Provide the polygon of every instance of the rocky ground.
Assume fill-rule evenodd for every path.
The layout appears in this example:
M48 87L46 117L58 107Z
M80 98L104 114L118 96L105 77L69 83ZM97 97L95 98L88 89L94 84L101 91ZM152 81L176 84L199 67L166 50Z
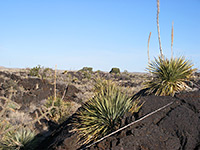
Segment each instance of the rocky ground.
M118 133L86 149L95 150L161 150L200 150L200 91L196 91L194 92L190 92L178 94L174 97L161 97L150 95L152 96L145 96L140 99L145 102L145 103L139 112L133 116L129 114L123 119L124 125L126 125L171 102L173 102L171 105L136 124ZM70 133L72 127L68 125L72 119L70 117L68 120L59 126L59 128L52 133L47 139L42 142L38 149L51 149L66 150L85 149L79 146L76 141L76 134Z
M169 149L173 150L184 149L188 150L193 149L200 150L200 113L200 91L199 93L200 77L197 73L193 81L194 84L189 83L193 92L177 94L174 98L170 97L142 96L140 101L145 101L145 103L139 112L133 116L128 115L122 120L125 125L144 116L149 113L170 102L174 102L172 105L154 115L114 135L89 148L90 149L111 149L130 150L128 149L138 150ZM118 74L107 73L100 71L94 72L90 70L85 70L83 69L79 71L70 71L58 70L57 73L56 92L58 97L63 97L63 101L66 101L70 103L70 107L68 115L63 123L59 124L51 121L43 120L42 124L36 123L34 127L38 134L37 138L41 138L43 140L36 149L67 149L71 150L80 148L76 141L76 134L69 132L73 128L69 125L73 117L73 113L94 94L93 88L95 83L95 79L102 78L112 80L129 92L130 96L140 91L143 87L142 83L151 78L150 74L142 73L133 73L125 72ZM0 68L0 96L8 97L13 101L19 104L19 109L13 113L9 113L8 116L17 122L25 122L34 120L34 112L43 105L44 105L48 98L54 95L54 70L47 68L40 68L39 70L23 69L14 69Z
M48 98L54 96L54 70L47 68L43 68L37 67L30 69L12 69L0 67L0 96L6 97L17 103L20 107L15 111L10 111L7 115L7 119L16 124L20 122L26 123L35 120L35 112L44 105ZM112 80L123 87L126 90L128 90L130 95L132 95L141 89L145 78L148 78L149 75L144 73L130 73L126 72L119 74L113 74L100 71L94 72L90 70L85 70L84 69L77 71L71 71L57 70L56 75L56 91L57 97L63 97L63 101L68 102L69 106L68 113L66 118L70 116L84 103L93 96L94 92L93 88L97 78L102 78ZM37 133L51 132L54 127L58 126L58 123L46 121L45 119L41 121L41 124L37 123L33 125L33 127Z

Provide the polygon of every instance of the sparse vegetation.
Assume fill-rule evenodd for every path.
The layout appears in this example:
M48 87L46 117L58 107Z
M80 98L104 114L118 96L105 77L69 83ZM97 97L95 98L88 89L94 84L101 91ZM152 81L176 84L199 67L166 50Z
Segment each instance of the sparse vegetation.
M80 70L78 71L80 71L93 72L93 68L91 67L84 67Z
M7 89L10 93L9 98L4 97L0 97L0 140L1 138L0 145L0 149L31 149L31 148L27 148L30 143L32 148L33 144L32 142L31 142L35 135L34 131L31 129L34 128L35 123L37 122L41 125L41 119L44 119L49 120L48 116L51 114L51 110L57 107L55 106L53 102L52 105L48 107L48 108L44 106L40 107L36 107L34 112L35 116L29 120L24 121L26 122L21 121L24 119L20 118L21 119L20 121L18 117L12 117L14 111L15 115L20 111L17 110L21 107L17 103L11 100L14 91L12 87L9 90ZM30 118L25 118L28 119Z

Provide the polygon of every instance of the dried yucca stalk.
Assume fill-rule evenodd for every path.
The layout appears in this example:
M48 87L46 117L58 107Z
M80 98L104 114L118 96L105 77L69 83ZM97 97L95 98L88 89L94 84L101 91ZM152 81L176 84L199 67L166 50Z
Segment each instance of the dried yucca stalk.
M148 43L148 47L146 48L148 48L147 52L148 58L148 63L150 63L150 59L149 50L149 46L151 34L151 31L149 34Z
M161 45L160 31L159 22L159 18L160 8L160 4L159 0L157 0L157 27L158 35L159 45L161 57L163 60L164 58Z

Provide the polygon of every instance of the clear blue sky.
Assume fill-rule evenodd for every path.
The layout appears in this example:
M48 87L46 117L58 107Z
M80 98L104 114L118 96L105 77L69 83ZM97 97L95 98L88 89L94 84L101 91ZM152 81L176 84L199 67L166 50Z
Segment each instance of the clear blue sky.
M96 70L110 71L111 67L119 67L122 71L127 70L131 72L144 72L147 65L147 43L149 32L152 32L150 44L150 51L151 59L159 55L159 48L157 35L156 16L156 0L0 0L0 66L22 68L33 67L39 64L45 67L54 67L56 63L59 69L74 70L78 70L85 66L93 67ZM160 26L162 46L165 56L170 57L171 49L171 26L173 20L174 22L174 56L185 56L193 62L199 70L200 66L200 0L160 0Z

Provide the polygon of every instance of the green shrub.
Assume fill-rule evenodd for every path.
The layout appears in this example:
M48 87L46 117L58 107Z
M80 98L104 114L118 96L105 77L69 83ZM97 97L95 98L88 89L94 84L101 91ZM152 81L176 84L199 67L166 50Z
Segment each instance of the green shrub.
M46 67L48 68L42 67L39 65L35 67L34 66L31 70L30 68L29 75L31 76L35 76L43 79L45 78L52 77L50 76L54 73L53 69Z
M131 98L129 98L127 94L122 92L122 89L113 83L109 81L103 81L103 83L98 85L97 87L97 91L96 95L85 104L82 108L76 115L76 119L74 120L74 124L75 128L74 131L77 131L80 142L83 144L89 143L90 141L94 141L98 139L119 128L120 126L121 119L124 115L126 112L130 111L134 112L138 111L141 106L137 106L139 101L132 102Z
M125 71L122 73L127 74L129 73L128 70L123 70Z
M40 77L39 72L41 68L41 66L39 65L35 67L34 67L31 69L30 70L29 75L31 76L35 76Z
M91 73L87 71L84 71L82 72L83 78L87 79L91 79L92 75Z
M145 83L147 89L148 88L148 93L155 93L155 95L165 96L168 95L174 96L175 93L185 90L188 87L186 83L185 82L190 80L190 79L193 75L193 74L196 70L197 69L192 69L193 65L190 61L187 60L183 57L176 58L168 60L167 58L162 59L160 56L158 59L156 59L150 63L147 69L153 76L153 78L152 80Z
M66 70L61 74L67 74L69 72Z
M120 69L118 68L112 68L110 72L108 73L120 74Z
M80 70L78 71L80 71L93 72L93 68L91 67L84 67Z
M14 131L11 131L7 133L4 135L3 136L0 142L0 148L4 150L11 150L28 149L26 150L30 149L31 142L34 138L35 136L35 132L30 129L27 127L20 127L20 128Z
M38 76L40 76L44 79L45 78L51 77L51 76L54 72L54 70L50 68L46 68L42 67L42 69L41 73L39 72L40 75ZM40 71L40 70L39 69L39 71Z

